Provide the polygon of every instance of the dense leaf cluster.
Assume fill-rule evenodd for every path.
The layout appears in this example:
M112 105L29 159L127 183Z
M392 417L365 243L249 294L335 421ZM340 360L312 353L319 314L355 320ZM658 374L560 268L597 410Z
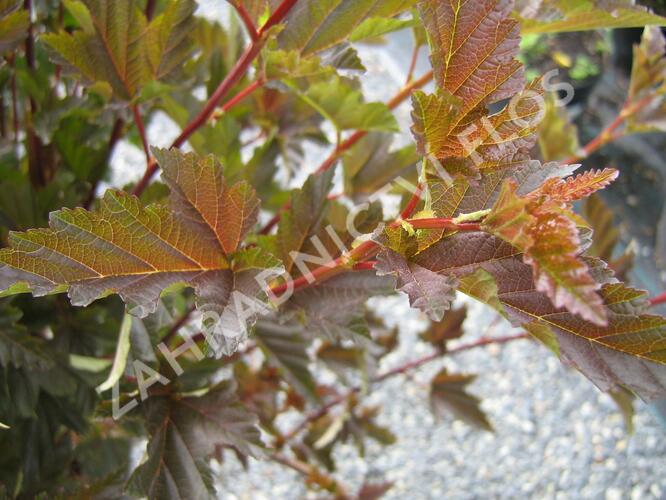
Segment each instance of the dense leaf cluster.
M621 283L629 259L613 254L618 234L602 201L592 196L619 176L615 169L589 170L574 176L577 161L622 134L664 130L666 99L665 41L658 28L648 27L638 47L625 106L599 137L582 149L563 109L541 79L526 83L519 55L521 35L664 24L666 20L628 2L375 0L230 0L231 20L224 26L197 16L195 0L0 0L0 243L0 496L27 498L37 495L76 497L206 498L216 491L210 461L268 459L300 472L310 487L344 498L378 498L391 484L367 484L354 493L333 477L335 445L352 440L362 455L368 440L391 445L397 437L376 421L380 410L362 400L373 385L454 353L490 343L535 338L614 397L629 415L633 394L645 399L666 397L666 319L650 314L646 294ZM358 77L365 69L356 48L398 30L413 30L415 54L428 47L433 71L408 81L388 103L367 102ZM382 361L399 343L398 335L366 308L367 298L402 292L431 322L421 336L432 354L386 371ZM434 414L492 431L493 425L468 387L476 375L440 370L431 382L430 401ZM460 343L467 309L453 306L457 290L490 306L523 332L510 337ZM146 157L139 182L104 191L113 150L121 138L143 149ZM168 148L154 148L146 138L145 122L165 114L183 130ZM395 149L392 139L401 130L391 111L411 98L413 144ZM306 164L305 147L313 143L331 152L319 167ZM380 192L397 194L403 201L399 216L384 211ZM300 423L289 430L280 418L287 414ZM586 199L582 217L572 205ZM300 188L286 188L310 172ZM130 462L140 445L141 463ZM432 78L435 89L420 91Z

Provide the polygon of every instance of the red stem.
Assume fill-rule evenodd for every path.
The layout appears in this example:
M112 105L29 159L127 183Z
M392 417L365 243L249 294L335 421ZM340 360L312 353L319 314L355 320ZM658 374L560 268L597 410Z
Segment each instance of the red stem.
M411 217L421 199L421 194L422 196L423 189L421 185L419 185L413 194L411 198L401 213L401 218L404 219Z
M137 104L132 106L133 117L139 133L142 142L142 146L146 157L147 165L151 165L151 156L144 123L139 109Z
M227 102L217 111L213 114L212 119L218 119L222 114L226 113L257 89L261 87L264 83L263 79L260 78L253 82L244 89L238 93Z
M665 303L666 303L666 292L663 292L658 295L654 297L652 297L649 301L650 305L653 306L659 305Z
M265 33L272 27L284 19L297 0L284 0L259 30L259 39L251 43L241 56L234 67L219 85L201 110L185 127L179 136L173 142L170 148L178 148L183 145L192 134L207 122L214 112L222 98L237 84L246 73L248 68L257 56L266 41ZM148 185L158 169L157 162L150 162L143 177L137 184L133 191L134 195L139 196Z
M238 1L230 0L231 4L234 8L244 24L248 33L248 34L253 42L257 41L259 37L259 34L256 28L252 19L247 11L243 5Z
M359 263L376 255L380 249L379 245L373 241L366 241L349 252L328 263L313 270L306 276L302 276L296 279L271 287L273 295L279 296L291 288L292 292L306 287L317 282L322 282L347 270L352 269ZM481 231L480 223L467 223L457 224L450 218L425 218L423 219L410 219L405 221L417 229L447 229L459 231ZM395 221L389 226L397 227L401 222Z
M153 18L156 6L156 0L147 0L146 6L144 11L146 19L149 21Z

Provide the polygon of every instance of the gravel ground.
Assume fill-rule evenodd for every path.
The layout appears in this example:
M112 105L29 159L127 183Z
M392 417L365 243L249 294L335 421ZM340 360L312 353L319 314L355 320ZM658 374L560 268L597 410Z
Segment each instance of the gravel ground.
M358 488L366 478L373 481L391 480L395 484L384 498L395 499L542 498L573 499L586 498L615 500L619 499L666 498L666 444L664 429L643 403L638 403L634 436L628 436L614 403L581 375L566 368L543 347L524 339L510 344L466 351L448 360L435 362L406 377L394 377L376 388L368 402L384 407L378 422L391 428L398 437L398 443L386 448L368 443L365 459L359 459L353 445L338 446L335 456L339 469L335 475L352 488ZM450 371L481 374L469 389L479 397L496 430L493 434L474 430L459 422L436 423L428 410L428 381L445 362ZM218 467L219 498L237 499L293 499L312 497L295 473L273 463L251 461L249 473L232 459ZM362 79L367 95L376 100L386 100L404 81L411 51L409 33L393 38L383 50L363 49L360 54L369 71ZM400 347L382 361L381 371L426 354L428 347L416 341L426 322L419 312L410 309L404 297L389 297L371 302L388 323L400 328ZM484 306L470 301L464 343L482 335L506 335L512 329ZM137 167L144 161L142 152L123 142L114 155L114 175L110 183L118 186L136 178ZM164 116L152 121L147 131L153 144L166 144L178 131ZM224 1L200 1L205 15L224 17ZM396 113L405 133L397 142L408 141L409 107L403 104ZM422 57L417 75L427 70L427 61Z

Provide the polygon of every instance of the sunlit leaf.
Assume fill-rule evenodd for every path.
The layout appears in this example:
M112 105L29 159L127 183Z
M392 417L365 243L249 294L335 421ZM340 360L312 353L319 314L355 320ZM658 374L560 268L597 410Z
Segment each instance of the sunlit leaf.
M545 108L543 118L539 125L538 134L539 146L543 160L548 161L552 161L563 160L577 154L579 147L577 127L570 122L566 107L557 105L556 95L552 93L545 94Z
M127 359L130 351L130 334L132 326L132 316L126 313L123 317L123 319L118 337L117 345L112 367L106 380L96 388L98 392L102 392L112 388L115 383L119 381L123 374L127 363Z
M4 0L0 5L0 52L10 51L25 39L28 31L29 21L29 14L26 10L21 9L23 3L19 0Z

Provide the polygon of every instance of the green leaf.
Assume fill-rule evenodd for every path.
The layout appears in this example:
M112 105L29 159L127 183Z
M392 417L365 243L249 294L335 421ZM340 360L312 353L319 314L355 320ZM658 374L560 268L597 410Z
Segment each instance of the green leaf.
M391 17L410 8L417 0L384 0L380 2L376 0L321 0L316 2L297 2L285 20L286 27L278 37L280 47L289 50L298 50L305 55L321 51L344 41L366 18L381 17Z
M46 370L54 367L54 361L51 353L49 353L43 340L32 336L25 327L16 323L23 316L20 310L6 305L0 311L0 365L4 367L12 365L16 368L25 368L33 370Z
M609 1L601 0L520 0L516 6L517 18L521 21L521 34L544 33L554 33L612 28L621 28L642 27L646 25L666 26L666 18L651 13L644 7L636 5L631 0L613 0Z
M546 161L554 161L566 159L577 154L580 146L579 145L577 127L571 123L565 106L556 106L556 94L549 93L545 95L545 109L542 121L539 125L538 134L539 145L542 157Z
M189 33L194 27L192 14L196 4L191 0L180 0L171 3L162 14L149 23L135 3L129 0L77 0L70 2L70 8L81 24L81 29L71 33L63 32L41 36L43 41L57 53L59 57L75 68L92 82L105 82L111 86L115 95L122 100L131 100L139 94L143 86L154 79L161 79L179 67L190 52Z
M301 96L310 104L324 117L330 121L338 131L353 130L396 132L399 130L396 120L386 104L377 102L365 103L361 92L351 87L340 78L337 77L328 81L311 85Z
M484 412L480 409L480 400L466 391L466 386L475 380L476 375L449 374L444 368L434 378L431 382L430 397L430 403L433 413L440 418L445 418L447 414L451 414L456 418L474 427L491 432L493 428Z
M29 25L29 16L27 10L20 9L23 3L18 0L5 0L0 6L0 52L6 53L12 50L26 38Z
M633 434L635 429L633 420L635 413L634 403L635 397L630 391L622 387L609 391L609 394L617 406L622 415L627 433L631 435Z
M97 392L103 392L113 387L114 384L119 381L123 374L127 363L127 359L130 351L130 334L132 326L132 317L125 312L122 322L118 338L117 345L112 367L107 378L97 388Z
M259 429L255 426L256 418L245 410L236 397L234 384L225 380L200 397L151 397L141 404L150 437L148 442L146 460L133 472L128 484L130 494L152 498L207 498L213 494L212 478L207 460L214 452L217 444L232 446L241 454L257 456L262 448Z
M278 367L285 379L302 395L307 397L314 402L320 401L316 390L316 384L308 366L311 361L306 350L310 343L299 329L272 323L259 321L255 330L255 339L266 355L270 364Z
M0 423L0 429L5 430L10 429L10 427L6 425L1 422Z
M349 41L353 42L357 42L369 39L374 39L378 37L416 25L416 21L409 19L401 19L374 17L365 19L361 24L357 26L349 36Z

